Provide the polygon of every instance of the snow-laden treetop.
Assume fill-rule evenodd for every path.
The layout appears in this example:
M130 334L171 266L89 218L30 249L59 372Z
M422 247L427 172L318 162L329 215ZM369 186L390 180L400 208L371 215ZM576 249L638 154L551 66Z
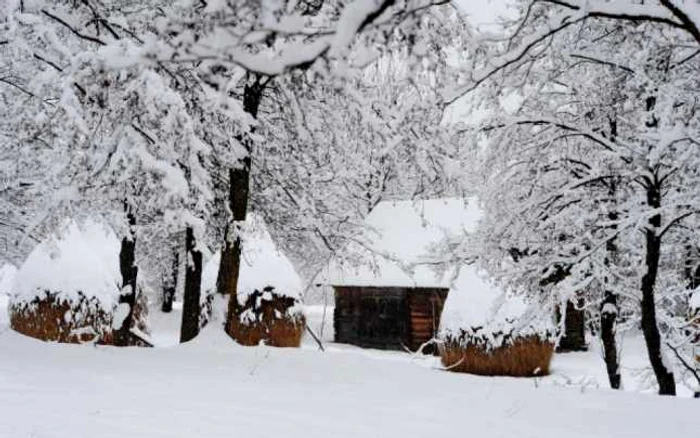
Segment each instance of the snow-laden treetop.
M481 213L474 199L467 200L454 198L441 199L410 201L384 201L379 203L365 219L363 232L353 240L338 257L333 258L327 267L317 279L317 283L340 286L433 287L449 288L454 272L435 269L435 262L442 259L436 249L447 239L452 240L476 230Z
M244 304L247 296L257 290L261 292L267 287L273 287L276 294L300 299L302 291L302 281L290 260L276 246L262 218L254 213L249 213L241 230L242 242L242 247L239 278L238 283L238 297L239 303ZM220 251L217 251L204 268L202 282L202 290L207 294L213 293L216 288L216 282L220 261Z
M72 220L67 220L57 233L38 245L31 253L18 271L12 296L15 301L30 301L35 297L41 297L47 292L58 295L58 299L73 300L79 298L79 292L89 298L95 297L102 307L111 310L117 303L120 291L119 253L120 243L113 231L97 221L88 220L80 224Z

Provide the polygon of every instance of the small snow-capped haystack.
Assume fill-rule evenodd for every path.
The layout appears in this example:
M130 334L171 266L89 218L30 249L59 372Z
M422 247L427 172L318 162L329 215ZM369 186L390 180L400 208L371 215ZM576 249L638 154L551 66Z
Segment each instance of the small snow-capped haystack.
M464 265L460 270L446 301L440 328L440 352L443 365L450 371L492 376L501 375L519 377L548 375L550 362L554 351L552 321L547 317L542 318L532 313L523 297L499 289L481 275L474 266Z
M37 339L69 343L96 342L111 345L114 326L118 324L115 318L120 290L119 254L120 244L113 232L102 224L92 221L87 221L79 226L75 221L67 221L59 233L39 244L31 253L18 271L10 299L9 309L11 326L14 330Z
M242 345L253 346L262 342L267 345L279 347L296 347L300 345L305 322L301 306L302 282L290 260L277 248L261 217L250 213L242 230L242 250L236 302L228 304L228 311L233 313L226 331L232 338ZM224 311L225 305L216 302L224 300L216 296L216 281L220 260L220 252L217 252L205 266L202 279L202 296L203 322L225 320Z

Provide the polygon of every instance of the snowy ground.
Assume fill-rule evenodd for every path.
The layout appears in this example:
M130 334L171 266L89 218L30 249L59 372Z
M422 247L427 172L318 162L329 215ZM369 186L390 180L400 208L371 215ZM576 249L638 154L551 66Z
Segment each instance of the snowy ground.
M302 349L248 348L236 346L217 330L208 330L190 344L151 349L81 346L40 343L0 326L0 437L247 437L415 437L463 435L478 437L558 438L671 436L677 438L696 436L700 426L697 400L618 392L595 388L603 377L595 352L560 356L554 361L554 376L539 380L529 379L484 378L438 371L434 358L413 358L407 354L366 350L331 344L323 354L307 339ZM154 311L154 337L162 345L175 340L176 313L166 317ZM311 308L310 324L318 330L320 308ZM332 338L330 313L323 338ZM629 351L637 351L634 341L625 345ZM4 308L0 308L0 321L5 321Z

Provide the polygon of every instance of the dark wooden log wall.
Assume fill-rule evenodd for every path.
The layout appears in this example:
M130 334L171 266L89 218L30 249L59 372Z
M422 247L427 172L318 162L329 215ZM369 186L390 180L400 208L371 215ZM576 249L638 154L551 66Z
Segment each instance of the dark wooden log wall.
M421 288L421 289L408 290L413 292L407 294L410 312L411 336L410 342L408 346L412 351L416 351L425 343L431 339L436 335L439 328L441 314L448 291L447 289L436 289ZM424 352L431 354L438 351L433 344L425 348Z
M424 343L433 337L439 326L440 316L447 294L447 289L382 287L334 287L336 303L334 314L335 342L346 343L368 348L401 350L409 348L415 351ZM433 352L429 349L425 352Z

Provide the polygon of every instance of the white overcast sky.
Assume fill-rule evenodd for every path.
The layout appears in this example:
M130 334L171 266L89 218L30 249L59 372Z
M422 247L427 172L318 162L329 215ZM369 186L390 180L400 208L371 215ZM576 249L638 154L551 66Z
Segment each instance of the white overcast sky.
M506 0L454 0L469 18L470 22L476 26L493 24L499 16L513 17L514 12L507 6L513 2Z

